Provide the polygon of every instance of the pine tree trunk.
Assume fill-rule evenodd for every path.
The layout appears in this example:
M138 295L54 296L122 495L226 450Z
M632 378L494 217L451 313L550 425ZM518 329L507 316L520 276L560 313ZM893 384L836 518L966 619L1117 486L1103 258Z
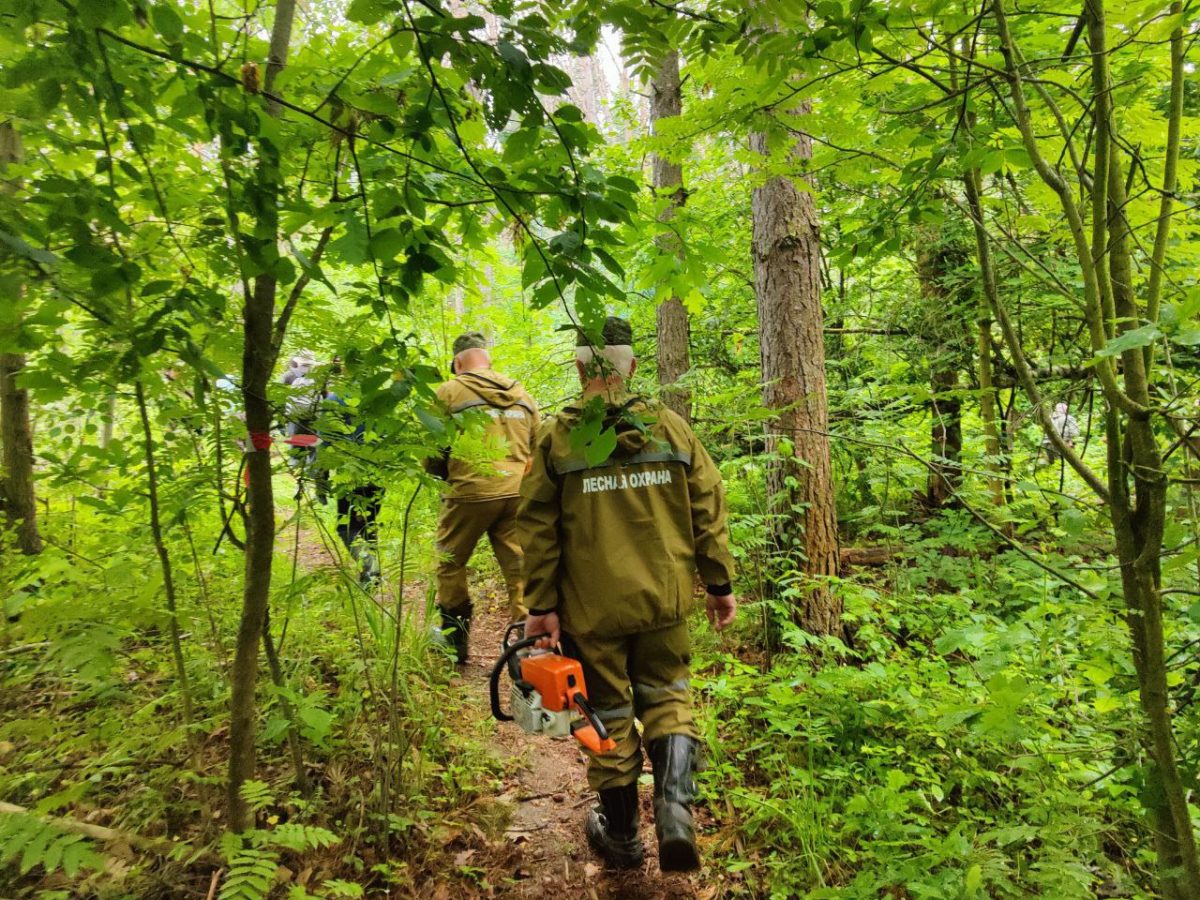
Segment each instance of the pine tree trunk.
M818 223L813 195L786 177L773 177L752 192L754 271L759 318L764 407L778 411L767 447L781 456L770 465L767 481L776 547L794 557L808 579L795 605L794 620L811 633L843 636L842 601L830 587L828 579L838 573L838 529L829 440ZM801 132L791 152L799 170L811 155L811 139ZM751 135L751 147L760 154L768 152L765 134ZM807 113L807 104L797 112Z
M243 395L247 429L252 437L246 467L250 483L247 489L248 513L243 604L232 671L229 780L227 796L228 828L238 833L251 825L249 810L241 796L241 787L255 773L256 691L259 646L268 605L275 534L275 523L269 439L272 415L266 392L276 354L273 338L277 283L272 262L277 256L279 222L278 209L281 176L279 150L267 140L260 140L256 191L260 197L254 242L267 263L265 271L255 277L252 289L244 304ZM276 6L264 87L271 93L276 78L287 60L296 0L279 0ZM268 102L268 112L278 116L278 104Z
M42 543L37 524L37 515L33 473L33 455L32 432L29 413L28 391L17 386L16 379L25 364L25 356L17 354L0 354L0 442L3 448L3 478L2 482L3 506L8 525L16 530L18 547L23 554L32 555L41 552Z
M27 362L23 354L0 352L0 504L8 526L16 530L18 548L25 555L34 555L41 551L42 543L37 524L36 498L33 477L33 451L28 392L17 385L16 378ZM5 174L9 164L21 161L23 151L20 135L12 123L0 121L0 175ZM20 179L2 179L0 189L7 193L19 189Z
M671 296L660 304L657 311L657 370L665 404L687 420L691 418L691 396L689 391L669 388L690 368L689 343L689 324L687 311L677 296ZM681 115L682 105L678 52L672 50L664 58L651 83L651 122L654 129L661 120ZM669 198L669 204L662 215L662 221L669 222L686 200L681 165L656 154L653 159L653 183L656 196ZM668 232L657 239L658 246L662 252L681 252L681 243L675 232Z

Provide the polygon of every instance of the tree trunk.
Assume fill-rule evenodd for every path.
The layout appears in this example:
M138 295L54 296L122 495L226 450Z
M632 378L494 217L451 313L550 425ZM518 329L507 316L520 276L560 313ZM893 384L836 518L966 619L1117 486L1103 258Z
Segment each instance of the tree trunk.
M1200 897L1200 869L1188 791L1177 763L1167 679L1160 568L1165 525L1167 480L1156 430L1151 355L1138 348L1122 352L1120 370L1108 359L1097 358L1094 369L1106 403L1107 474L1102 480L1060 439L1042 404L1003 304L996 301L993 308L1026 394L1040 410L1044 435L1108 506L1113 529L1144 720L1140 735L1149 759L1142 796L1157 852L1160 893L1169 900ZM1089 341L1093 353L1158 312L1156 296L1148 296L1145 312L1134 298L1124 179L1115 128L1104 0L1089 0L1084 9L1091 63L1093 177L1088 185L1092 227L1088 236L1083 205L1076 199L1076 187L1044 156L1023 85L1026 72L1010 30L1003 1L992 4L1016 124L1039 178L1057 194L1071 232L1082 280ZM1184 69L1174 63L1182 45L1182 31L1172 34L1172 80L1169 141L1178 139L1180 106L1174 100ZM1155 254L1166 245L1170 234L1157 234Z
M1108 412L1110 516L1113 524L1139 683L1139 698L1149 726L1144 741L1152 763L1149 779L1154 788L1145 794L1159 850L1164 894L1190 898L1200 892L1200 867L1186 788L1177 762L1167 675L1161 587L1161 563L1166 514L1167 483L1161 452L1150 415L1125 417L1123 436L1116 411ZM1112 141L1108 167L1108 249L1109 276L1119 333L1138 321L1139 308L1134 297L1129 225L1125 217L1126 197L1116 141ZM1147 370L1148 355L1140 347L1122 354L1122 371L1126 392L1136 402L1149 408L1151 400Z
M26 365L25 355L16 353L0 353L0 483L0 504L8 525L16 531L18 548L23 554L32 555L41 552L42 544L37 525L36 502L33 475L32 431L29 413L28 392L16 384L17 375ZM0 175L6 173L8 165L19 161L24 156L20 135L11 122L0 122ZM0 189L7 193L17 191L20 179L2 179ZM19 297L8 300L15 306Z
M179 686L184 724L188 731L188 742L191 746L195 738L190 729L194 720L192 695L183 654L171 557L165 541L160 512L159 485L154 440L143 385L140 379L135 384L135 396L144 435L144 453L147 469L147 481L150 515L150 527L155 548L159 559L169 620L169 630L173 661Z
M275 532L270 446L271 410L266 394L276 354L272 341L277 289L274 264L278 256L278 198L281 178L279 150L268 140L260 140L257 179L258 215L252 247L248 248L262 257L262 273L255 277L252 290L244 301L243 398L250 443L246 466L249 482L247 490L248 512L243 603L232 670L229 779L227 797L228 827L238 833L251 825L249 810L241 796L241 787L255 773L256 689L259 646L268 605ZM264 89L272 94L275 80L287 60L296 0L279 0L276 5ZM268 113L279 115L279 105L268 101Z
M930 370L931 464L928 476L925 502L930 509L939 509L951 502L962 480L961 461L962 440L960 386L957 365L958 354L953 346L959 335L953 333L957 325L951 313L958 307L946 282L949 277L949 252L940 236L927 228L918 230L919 245L916 257L916 268L921 294L925 304L927 356Z
M806 581L793 613L796 622L811 633L843 637L842 600L830 587L829 579L838 573L838 530L829 441L821 292L819 231L814 200L810 190L799 188L789 177L773 177L752 192L753 256L759 320L764 406L777 411L767 449L778 455L768 468L767 483L774 541L781 551L795 556ZM811 138L800 132L790 153L800 169L812 154ZM752 150L765 155L768 151L766 134L751 135ZM807 102L796 112L807 113Z
M977 168L967 172L964 177L967 198L976 240L976 253L984 283L978 311L977 327L978 376L980 387L980 413L984 436L985 468L989 475L987 481L993 504L999 506L1005 504L1005 490L1002 476L1001 447L998 425L992 365L992 343L993 303L997 288L994 282L995 274L990 261L990 254L982 207L981 174Z
M15 380L26 363L23 354L0 354L0 441L3 447L3 505L8 525L16 530L18 547L23 554L32 555L41 552L42 543L38 529L33 473L33 447L27 390L18 386Z
M953 368L935 362L931 371L931 452L933 468L928 475L926 501L931 510L954 504L955 494L962 481L961 457L962 445L961 400L955 395L960 388L958 372ZM944 354L944 348L935 348L935 354Z
M657 372L665 404L690 422L691 396L688 390L669 388L690 368L689 349L689 324L687 311L677 296L671 296L661 303L657 310ZM654 130L661 119L680 116L682 107L678 52L672 50L664 58L651 83L651 123ZM681 165L655 153L653 160L653 184L656 196L668 198L668 205L662 214L662 222L670 222L686 200ZM676 232L667 232L657 238L656 242L661 252L682 253L682 244Z

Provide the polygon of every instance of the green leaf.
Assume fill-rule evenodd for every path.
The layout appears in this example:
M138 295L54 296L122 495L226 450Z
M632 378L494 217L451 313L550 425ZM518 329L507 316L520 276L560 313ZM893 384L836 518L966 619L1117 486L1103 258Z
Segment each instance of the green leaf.
M549 247L553 252L567 256L575 256L582 244L582 239L578 233L572 230L568 230L555 235L549 242Z
M166 2L159 2L151 9L151 18L155 28L168 42L173 43L177 42L182 38L183 30L183 22L176 9L174 3Z
M370 239L369 246L372 255L381 262L391 262L405 246L408 241L398 229L388 228L375 233Z
M518 48L508 41L499 41L496 45L497 51L504 60L514 69L523 74L528 73L530 69L530 64L528 58L523 51Z
M346 19L365 25L372 25L378 23L389 13L398 9L398 5L387 0L353 0L346 12Z
M1144 347L1163 337L1163 332L1154 325L1146 325L1139 328L1129 330L1108 341L1104 347L1094 355L1103 358L1111 358L1128 351Z
M602 432L584 448L585 460L589 466L593 467L601 465L608 460L612 453L616 448L618 441L616 430L610 427Z
M21 256L46 266L56 266L59 259L52 252L31 246L25 241L19 237L0 229L0 243L2 243Z

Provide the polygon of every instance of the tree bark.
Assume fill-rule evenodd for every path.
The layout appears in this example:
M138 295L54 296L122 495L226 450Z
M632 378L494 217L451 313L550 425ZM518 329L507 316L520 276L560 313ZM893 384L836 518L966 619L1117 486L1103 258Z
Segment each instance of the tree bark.
M961 401L957 395L960 383L955 344L959 335L953 333L959 325L951 313L958 307L946 283L950 273L948 249L940 237L929 229L918 229L920 243L916 257L916 268L921 294L926 305L927 357L930 370L931 454L932 465L928 473L925 503L931 509L939 509L951 503L962 480L961 458L962 444Z
M984 283L978 310L977 331L978 376L980 385L980 413L984 436L985 468L989 473L987 481L993 504L999 506L1005 504L1005 492L1000 459L1001 447L997 416L992 359L993 344L991 331L994 318L994 301L997 291L983 215L982 203L981 174L977 168L965 172L964 183L976 241L976 253Z
M252 246L246 249L261 256L263 271L256 276L243 309L244 335L242 389L247 428L251 437L246 466L249 479L247 491L248 512L243 603L232 670L229 779L227 792L228 828L240 832L251 826L249 810L241 795L241 787L255 773L256 691L259 646L268 606L275 532L270 446L271 411L266 392L276 354L272 341L277 290L274 262L278 259L280 152L269 140L260 140L256 190L259 196L258 214ZM295 0L280 0L276 5L264 86L267 93L273 93L275 79L286 63L295 9ZM270 115L279 115L278 103L268 101L267 108Z
M842 602L828 582L838 571L838 530L829 438L820 272L819 230L815 205L809 186L799 187L790 177L776 176L754 189L752 197L753 255L759 321L764 406L776 412L767 448L777 455L768 470L767 481L774 542L780 551L794 555L806 580L793 612L796 623L814 634L843 636ZM812 155L811 137L799 132L790 153L799 170ZM750 137L753 151L767 155L767 135L758 132ZM809 111L807 102L796 111L801 115Z
M657 308L657 373L665 404L689 422L691 417L691 396L688 390L671 388L690 368L688 313L678 296L671 296L662 302ZM680 116L682 109L678 51L671 50L664 58L651 82L651 125L656 132L660 120ZM686 200L686 192L683 186L681 165L655 153L653 160L653 184L656 196L668 198L668 204L661 217L662 222L670 222ZM656 241L660 251L682 254L682 244L677 233L670 231L659 236Z
M1139 698L1148 721L1147 750L1153 762L1149 778L1155 787L1148 802L1156 833L1164 882L1175 881L1173 887L1164 886L1164 894L1173 891L1180 897L1195 896L1200 889L1200 867L1186 790L1177 761L1167 677L1161 584L1161 563L1166 514L1167 481L1157 437L1151 417L1128 416L1122 424L1115 411L1110 411L1107 425L1109 447L1121 447L1120 458L1110 460L1108 478L1111 501L1109 509L1114 531L1139 683ZM1109 279L1119 331L1127 331L1138 319L1138 306L1133 294L1129 225L1125 217L1126 197L1116 142L1112 141L1108 169L1108 247ZM1147 354L1140 348L1123 353L1123 378L1126 392L1137 403L1149 407L1151 400L1147 370Z
M17 354L0 354L0 442L3 446L3 505L8 525L16 530L18 548L23 554L32 555L41 552L42 543L38 527L33 471L33 447L27 390L18 386L16 380L25 363L24 355Z
M18 549L24 554L33 555L41 552L42 544L37 524L35 489L33 477L33 457L32 430L29 413L28 391L17 386L16 378L27 362L24 355L16 353L0 353L0 470L0 504L8 525L16 531ZM0 122L0 176L5 173L9 164L17 162L22 158L23 152L20 134L11 122ZM20 179L2 179L0 183L0 191L11 192L19 188Z
M140 379L135 384L135 396L144 435L144 457L146 461L151 533L160 564L169 619L169 630L173 660L182 702L183 722L188 731L188 741L190 746L194 739L190 729L194 720L192 693L183 654L172 563L165 541L160 512L159 483L155 447L143 384Z

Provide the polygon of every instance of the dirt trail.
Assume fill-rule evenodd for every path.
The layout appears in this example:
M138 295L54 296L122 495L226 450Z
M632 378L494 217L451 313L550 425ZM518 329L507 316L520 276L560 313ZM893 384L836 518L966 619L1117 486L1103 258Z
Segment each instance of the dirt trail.
M488 869L494 889L490 896L512 898L589 898L593 900L677 900L714 897L719 892L704 875L663 874L659 872L652 814L652 786L648 762L640 788L642 836L647 856L641 870L622 872L607 870L589 850L582 830L586 811L595 801L585 782L585 756L572 738L553 739L525 734L513 723L493 723L495 737L491 749L506 773L500 799L514 807L503 844L486 852L486 858L471 857L468 864ZM471 578L476 614L470 637L470 657L461 671L463 686L480 715L489 716L488 677L500 653L500 642L508 622L507 595L497 580ZM317 532L303 529L299 546L301 568L308 571L339 566L328 545ZM706 849L703 832L711 829L711 818L704 806L695 809L703 856ZM417 603L424 597L425 583L414 582L405 589ZM445 882L434 887L436 898L450 898ZM290 554L295 533L285 532ZM501 683L506 706L508 680Z
M642 832L647 858L641 870L627 873L607 871L590 852L583 834L583 819L595 796L587 789L584 774L585 757L574 740L525 735L514 723L496 723L495 751L507 770L502 798L516 806L506 833L507 848L494 863L506 869L511 885L498 885L495 896L522 898L570 897L657 900L713 896L698 876L660 874L652 818L652 785L641 784ZM470 658L463 671L466 688L483 709L487 709L487 679L500 651L500 640L507 623L507 602L491 584L475 592L477 612L470 639ZM704 810L697 810L701 826Z

